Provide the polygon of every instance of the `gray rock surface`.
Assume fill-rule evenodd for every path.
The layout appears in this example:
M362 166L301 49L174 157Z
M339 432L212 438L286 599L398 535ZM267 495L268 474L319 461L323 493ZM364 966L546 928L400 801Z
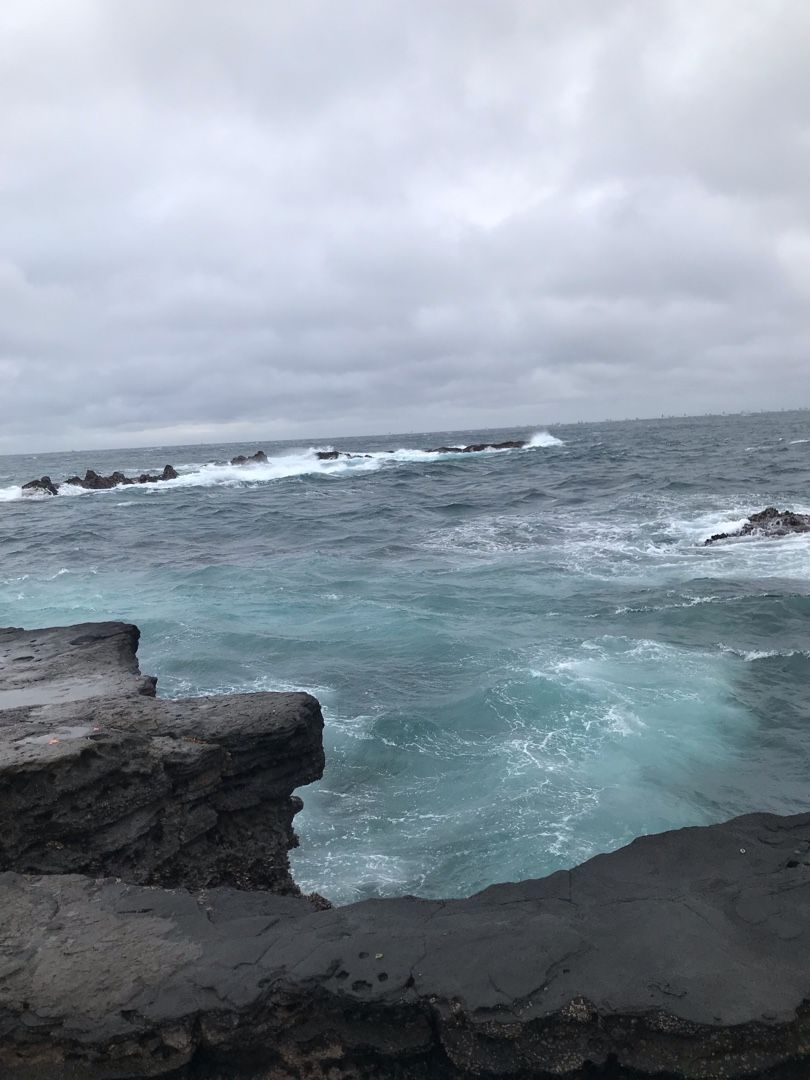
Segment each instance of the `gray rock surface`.
M739 530L731 533L716 533L703 542L707 545L720 541L744 537L776 538L792 534L810 532L810 515L798 513L788 510L781 511L773 507L767 507L762 511L752 514Z
M32 631L0 630L0 822L0 870L116 876L137 883L201 887L224 884L298 892L289 874L288 849L297 843L291 821L303 804L292 790L319 777L323 771L322 718L318 702L307 694L246 694L173 701L156 699L154 679L139 672L136 654L139 633L136 627L115 622Z
M715 827L682 830L639 839L626 848L541 880L495 886L466 900L431 901L405 897L316 912L308 899L217 889L198 895L73 876L33 877L0 874L0 1073L16 1080L161 1076L330 1080L381 1078L653 1076L689 1079L810 1076L810 814L795 816L749 815Z

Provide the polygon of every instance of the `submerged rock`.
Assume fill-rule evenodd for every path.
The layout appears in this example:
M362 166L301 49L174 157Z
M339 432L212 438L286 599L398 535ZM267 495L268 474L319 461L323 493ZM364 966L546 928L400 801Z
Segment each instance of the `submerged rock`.
M58 495L58 485L54 484L49 476L46 475L40 478L31 481L21 486L24 492L40 492L52 495Z
M266 454L263 450L259 449L252 455L247 456L240 454L231 459L230 464L233 465L242 465L252 463L266 463L268 459Z
M795 533L810 532L810 515L802 514L787 510L781 511L773 507L769 507L761 511L751 515L743 526L735 532L714 534L703 542L707 545L723 540L747 536L761 536L767 538L779 537Z

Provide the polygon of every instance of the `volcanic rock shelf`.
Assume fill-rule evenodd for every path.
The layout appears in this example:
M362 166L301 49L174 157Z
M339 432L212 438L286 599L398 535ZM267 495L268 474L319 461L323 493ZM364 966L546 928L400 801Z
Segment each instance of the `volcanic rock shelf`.
M291 821L302 805L292 790L320 777L323 771L322 718L318 701L306 694L242 694L174 701L155 698L155 679L139 674L136 655L139 632L134 625L103 623L34 631L0 630L0 869L32 873L72 873L119 877L128 882L197 888L224 885L298 893L289 873L288 850L297 843Z
M56 630L0 633L3 831L0 882L0 1076L9 1080L104 1080L151 1077L221 1080L417 1080L630 1077L798 1080L810 1074L810 816L748 815L720 825L659 834L540 880L494 886L465 900L385 899L328 910L297 892L267 835L281 837L292 786L320 773L320 710L308 695L255 695L165 703L151 697L155 683L137 673L135 627L101 624ZM263 870L262 851L275 868Z

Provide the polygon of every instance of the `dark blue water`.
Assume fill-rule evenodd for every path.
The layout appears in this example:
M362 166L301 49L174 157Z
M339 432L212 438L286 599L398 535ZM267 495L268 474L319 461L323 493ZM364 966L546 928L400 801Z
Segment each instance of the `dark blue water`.
M386 893L465 894L495 881L541 875L652 830L718 820L749 809L805 810L810 747L810 539L800 537L702 547L701 539L771 503L810 512L810 413L564 426L529 449L475 455L425 456L416 447L533 435L525 430L346 439L335 446L376 453L374 457L321 463L307 446L268 443L269 465L246 469L205 465L257 447L228 445L0 458L0 624L35 626L107 618L131 619L142 627L141 662L165 696L281 688L306 688L320 697L326 717L327 772L322 783L305 790L293 871L301 884L339 900ZM20 497L19 483L48 472L57 480L90 466L102 471L160 469L170 461L182 474L170 484L31 499Z

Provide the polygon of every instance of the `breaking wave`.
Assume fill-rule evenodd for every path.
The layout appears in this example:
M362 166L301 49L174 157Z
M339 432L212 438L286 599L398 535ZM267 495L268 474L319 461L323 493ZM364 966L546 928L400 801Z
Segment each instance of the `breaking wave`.
M407 448L379 451L340 451L340 456L331 460L320 458L319 454L334 452L334 447L327 445L298 450L281 456L270 457L264 462L251 462L237 465L213 462L193 462L174 466L179 474L176 479L126 486L127 492L143 492L151 494L179 489L247 486L307 476L333 477L367 473L409 463L429 463L450 459L469 458L483 455L516 453L516 448L487 448L472 454L460 447L457 452L435 451ZM18 501L49 501L53 496L39 492L27 492L18 484L0 488L0 502ZM526 450L562 445L562 441L543 431L533 435L521 449ZM57 497L72 497L99 494L98 490L62 484ZM102 489L101 493L121 491L123 484L109 489Z

